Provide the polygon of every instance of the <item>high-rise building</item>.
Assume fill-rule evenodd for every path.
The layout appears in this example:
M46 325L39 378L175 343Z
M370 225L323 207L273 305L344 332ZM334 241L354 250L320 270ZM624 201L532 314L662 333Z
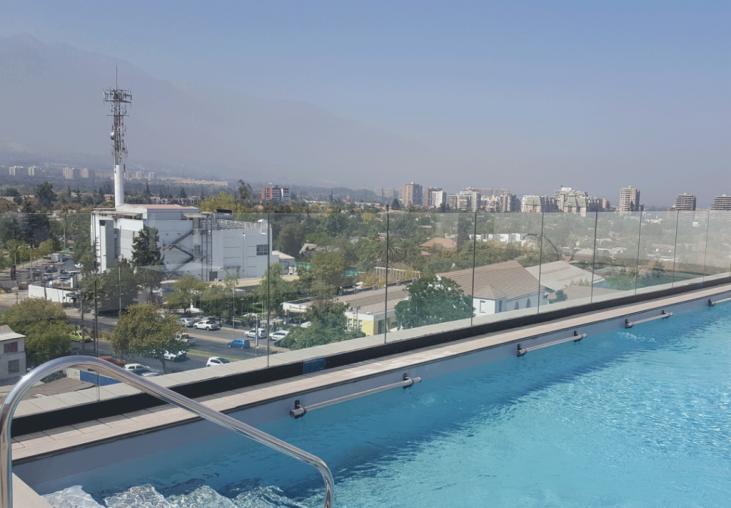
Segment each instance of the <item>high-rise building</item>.
M438 208L442 206L442 204L447 205L447 193L442 190L435 190L431 192L431 202L433 207Z
M36 176L38 168L35 166L29 166L28 169L28 176Z
M261 201L274 201L284 203L289 202L290 198L289 189L275 185L274 186L264 187L261 188Z
M521 201L521 211L528 213L540 213L556 211L557 209L557 205L556 198L552 196L524 195Z
M611 207L610 201L603 197L601 205L602 210L609 210Z
M493 196L493 189L491 188L478 188L477 191L480 192L481 196L485 197L486 196Z
M423 189L421 185L413 182L404 185L402 189L401 198L402 206L406 207L414 205L415 206L419 206L423 205Z
M383 197L389 199L398 198L398 192L393 188L383 188Z
M502 213L513 212L519 212L521 209L521 202L515 194L506 193L501 195L497 199L497 211Z
M90 170L86 168L84 168L79 171L80 178L85 179L94 179L95 177L95 172L94 170Z
M554 196L556 200L557 209L565 213L578 213L583 216L588 212L595 212L601 210L601 199L594 197L590 197L586 192L573 189L569 187L563 187L559 190L556 190Z
M496 196L500 196L504 194L509 194L510 192L510 190L506 188L496 188L494 191L494 195Z
M675 206L675 210L684 211L692 211L696 210L696 196L685 193L677 196Z
M432 198L432 193L438 191L442 191L442 188L432 187L425 187L423 190L422 205L426 207L433 207L438 206L433 203Z
M79 170L76 168L70 167L66 167L62 169L63 173L63 177L66 179L73 180L78 179L79 175Z
M726 196L728 195L724 194L723 195L715 197L712 205L711 210L716 210L731 211L731 196Z
M469 187L461 190L458 194L459 197L458 202L458 209L471 209L472 211L476 211L480 208L481 202L481 196L478 190L474 188Z
M627 188L621 188L619 203L617 210L621 212L625 212L640 211L640 190L629 185Z
M453 194L451 195L447 195L446 202L447 207L450 209L454 210L458 209L458 200L459 196L457 194Z

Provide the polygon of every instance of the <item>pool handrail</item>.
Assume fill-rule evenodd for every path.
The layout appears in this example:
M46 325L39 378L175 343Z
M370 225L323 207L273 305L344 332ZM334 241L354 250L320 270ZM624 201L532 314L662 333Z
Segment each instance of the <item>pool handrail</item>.
M324 508L332 508L334 481L331 471L323 460L294 446L220 412L207 407L195 401L137 375L120 368L104 360L92 357L74 356L54 359L35 368L18 381L3 402L0 408L0 466L5 465L5 470L0 475L0 508L13 508L12 495L12 449L11 426L14 413L19 403L36 382L61 369L73 367L85 368L105 374L177 407L189 411L206 420L210 421L314 467L322 474L326 488Z

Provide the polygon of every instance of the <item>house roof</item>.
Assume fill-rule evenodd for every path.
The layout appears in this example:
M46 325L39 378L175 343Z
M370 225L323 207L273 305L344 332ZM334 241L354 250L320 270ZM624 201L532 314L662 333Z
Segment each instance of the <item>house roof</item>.
M584 281L592 282L592 273L576 266L565 261L554 261L556 262L545 263L540 266L536 266L525 268L537 281L540 273L540 281L542 285L554 291L559 290L576 283ZM604 281L603 277L594 274L593 279L594 284Z
M446 238L433 238L421 244L420 247L431 248L438 245L444 248L450 249L454 249L458 246L454 240Z
M587 299L594 296L604 295L614 293L621 293L621 291L607 288L579 286L570 286L563 288L563 292L567 295L567 300Z
M0 325L0 342L10 340L16 340L21 338L25 338L26 336L15 332L7 325Z
M493 300L505 299L509 300L536 293L540 290L537 280L517 261L508 261L506 262L498 263L476 267L474 271L474 291L472 291L473 273L472 268L450 272L441 273L437 276L448 278L455 281L466 294L472 293L472 297Z

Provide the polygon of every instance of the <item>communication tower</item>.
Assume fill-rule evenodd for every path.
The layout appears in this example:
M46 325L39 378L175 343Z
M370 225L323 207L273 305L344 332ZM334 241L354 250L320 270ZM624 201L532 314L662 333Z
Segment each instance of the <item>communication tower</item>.
M106 89L104 92L104 101L111 104L111 114L109 114L113 119L111 131L111 137L112 145L111 152L114 158L115 208L124 204L124 166L122 163L123 159L127 157L128 153L124 140L124 135L126 131L124 124L124 117L128 115L127 105L131 104L132 96L130 90L120 89L116 83L114 89Z

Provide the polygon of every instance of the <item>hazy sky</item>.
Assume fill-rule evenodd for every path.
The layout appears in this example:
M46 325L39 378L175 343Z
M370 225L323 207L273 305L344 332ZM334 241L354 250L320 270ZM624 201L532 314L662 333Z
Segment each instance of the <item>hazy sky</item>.
M524 184L518 191L548 192L563 183L617 200L618 188L630 184L641 187L647 204L671 204L676 193L696 192L702 205L722 190L731 194L731 180L728 176L730 150L731 2L617 1L538 2L314 1L205 2L130 0L124 2L35 0L24 2L4 2L0 9L0 36L28 33L47 43L64 42L81 49L118 57L161 79L197 82L265 97L298 100L318 105L337 115L371 124L416 140L469 161L461 170L475 176L474 185L500 185L499 174L519 175ZM540 189L530 188L532 179L542 182Z

